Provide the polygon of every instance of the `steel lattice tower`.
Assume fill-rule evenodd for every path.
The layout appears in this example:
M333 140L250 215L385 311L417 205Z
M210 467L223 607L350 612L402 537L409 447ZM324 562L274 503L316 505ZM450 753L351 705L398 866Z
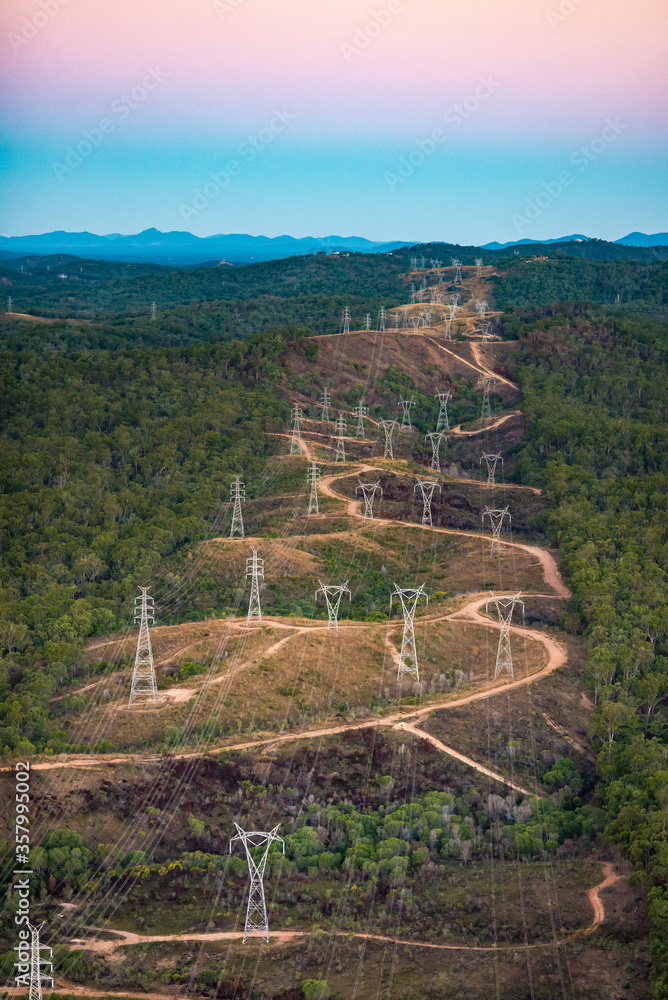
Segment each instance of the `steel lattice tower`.
M237 534L241 537L244 537L244 525L242 513L242 503L245 502L245 484L242 483L238 474L234 478L230 488L230 501L233 505L233 509L230 534L230 538Z
M325 585L319 580L320 587L316 590L314 599L317 601L318 596L321 592L325 598L328 614L328 630L333 629L338 631L338 616L341 600L344 593L348 593L349 601L351 598L351 593L348 587L348 581L340 585Z
M511 515L508 507L502 509L492 509L486 506L482 513L482 518L483 530L485 518L489 518L492 530L492 542L490 552L492 554L501 551L500 535L506 515L511 524Z
M394 429L398 427L397 421L393 420L379 420L379 426L383 429L385 436L384 452L383 457L385 458L394 459L393 448L393 435Z
M43 993L41 988L45 985L53 991L54 986L53 977L52 949L40 945L40 932L42 925L36 926L29 923L28 928L31 934L30 953L30 978L28 1000L42 1000ZM49 957L45 959L41 957L41 951L48 951ZM47 966L49 970L46 974L42 970L42 966Z
M246 624L249 625L253 617L257 617L259 623L262 624L262 614L261 610L259 585L264 579L264 560L258 557L257 550L252 548L252 556L246 559L246 579L251 578L251 589Z
M156 314L157 316L156 309L157 309L155 300L153 301L151 305L151 320L154 321L156 320Z
M412 397L409 399L405 399L401 398L397 404L402 408L402 419L400 427L401 430L411 430L412 428L410 416L410 411L415 402L414 398Z
M379 323L378 330L381 332L385 332L386 328L386 310L382 305L379 311L378 322Z
M512 679L514 676L510 636L510 626L516 604L520 604L524 614L524 604L521 600L521 591L509 598L498 598L492 592L491 597L496 606L501 629L498 646L494 678L496 680L502 670L506 670Z
M451 258L451 262L452 266L456 269L456 272L453 284L462 284L462 278L461 263L458 258Z
M475 258L476 273L476 277L480 279L483 265L483 258Z
M452 398L452 393L449 391L439 392L435 395L439 402L439 410L436 431L449 430L449 421L447 409L447 404Z
M303 415L303 412L297 403L294 403L291 410L292 428L290 450L290 455L301 455L303 450L301 442L300 421Z
M382 497L383 491L379 480L374 483L364 484L358 479L358 486L356 489L356 494L362 491L364 503L364 517L373 520L373 503L376 493L380 493Z
M441 492L441 484L436 480L426 480L418 479L414 487L414 492L420 489L423 500L423 504L422 523L432 526L432 520L431 505L434 491L437 487Z
M432 470L440 472L441 470L439 456L440 444L445 436L445 431L428 432L424 437L430 442L432 449L432 457L430 467Z
M354 408L354 414L357 418L356 433L356 437L361 438L365 438L364 418L368 416L369 411L367 407L363 405L362 401Z
M321 394L321 421L330 421L330 405L331 401L329 388L325 388Z
M351 312L349 307L345 307L342 314L342 318L343 334L349 334L350 330Z
M487 480L488 484L495 484L495 473L497 465L499 461L503 464L503 458L501 453L495 454L488 454L483 452L483 453L480 459L480 464L484 459L487 466L488 476Z
M402 325L404 329L408 327L408 306L404 304L403 313L403 318Z
M397 331L399 330L399 312L395 310L394 317L394 330Z
M345 462L346 458L345 453L345 437L347 429L346 421L343 413L341 411L337 417L336 424L337 437L336 442L336 452L335 461L337 462L341 461Z
M237 833L230 841L229 850L231 854L233 841L239 840L243 843L249 870L250 883L243 942L252 936L263 936L268 943L269 931L263 881L270 846L275 842L280 841L284 855L285 847L283 839L276 834L281 824L277 824L270 832L256 831L245 831L235 822ZM251 853L253 849L263 847L264 851L257 862Z
M486 321L479 321L476 328L476 332L480 332L482 339L482 343L486 344L491 334L492 324Z
M483 396L481 412L481 419L490 418L491 416L491 409L489 395L491 388L493 388L496 383L496 379L490 376L486 376L481 379L479 383L483 390Z
M488 308L488 304L487 300L483 299L484 300L477 300L475 304L476 311L477 311L481 319L484 319Z
M157 688L149 630L149 625L155 623L153 598L147 595L147 588L140 586L141 596L135 598L135 624L139 623L139 633L129 701L129 705L139 698L146 697L155 705L157 701Z
M368 331L371 329L371 315L370 313L366 313L365 318L365 330Z
M419 682L419 672L415 640L414 621L417 603L420 597L425 597L428 604L428 597L422 585L418 588L400 588L395 583L395 588L390 597L390 608L391 610L393 597L399 597L404 617L404 624L397 679L407 672Z
M8 296L7 301L7 305L6 312L10 315L13 311L13 301L12 296Z
M310 488L310 495L307 515L315 514L319 514L318 489L318 483L320 479L320 470L316 462L313 460L307 471L307 483Z

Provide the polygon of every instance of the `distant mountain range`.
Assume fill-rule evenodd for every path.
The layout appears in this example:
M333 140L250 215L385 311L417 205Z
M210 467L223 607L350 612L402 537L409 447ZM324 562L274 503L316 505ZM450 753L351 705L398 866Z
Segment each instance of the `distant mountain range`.
M178 264L209 261L222 259L236 262L264 261L320 251L331 252L346 250L368 253L385 252L405 245L410 241L379 242L357 237L330 236L322 238L296 238L286 235L273 238L243 234L218 235L201 238L187 232L176 231L163 233L153 227L136 235L77 233L59 231L38 235L15 237L0 237L0 249L2 255L24 253L70 253L89 258Z
M233 263L264 261L317 252L357 251L367 253L388 252L400 247L413 245L413 241L378 242L359 237L343 237L337 236L296 238L286 235L273 238L243 234L223 234L201 238L187 232L174 231L165 234L152 227L136 235L77 233L59 231L38 235L15 237L0 237L0 256L7 257L33 253L40 254L69 253L93 259L170 264L187 264L223 260ZM527 244L547 244L589 240L585 235L576 234L555 239L541 240L524 239L506 243L490 242L480 248L486 250L499 250ZM634 232L614 242L625 245L647 247L668 245L668 233L647 234Z

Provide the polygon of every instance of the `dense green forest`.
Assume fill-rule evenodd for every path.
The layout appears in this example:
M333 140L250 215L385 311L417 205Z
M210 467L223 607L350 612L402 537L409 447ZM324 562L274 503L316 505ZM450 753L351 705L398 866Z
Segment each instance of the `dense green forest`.
M5 651L0 678L0 747L17 747L22 736L41 745L50 732L46 706L53 691L81 662L82 640L93 633L126 626L138 580L148 580L158 563L186 541L207 536L218 522L233 474L242 470L251 489L261 477L269 441L262 429L283 428L290 408L281 389L280 357L287 347L284 333L274 332L247 341L193 347L180 351L90 351L75 355L3 351L0 457L3 496L1 522L3 558L0 597L0 625Z
M503 269L495 280L495 292L498 308L508 310L518 307L539 307L567 301L610 304L618 303L627 309L665 318L668 299L666 280L668 276L668 262L652 263L625 260L613 261L585 260L552 256L547 259L517 259Z
M668 343L665 326L611 316L576 316L572 307L545 309L543 318L516 314L508 320L525 342L517 368L529 430L518 458L518 469L525 480L543 486L551 505L546 527L559 545L566 575L574 594L574 612L567 622L572 631L583 631L589 648L588 664L590 691L596 707L591 716L590 735L598 751L599 795L608 815L603 838L619 844L637 869L636 878L649 886L655 998L668 998L668 648L665 637L668 632Z

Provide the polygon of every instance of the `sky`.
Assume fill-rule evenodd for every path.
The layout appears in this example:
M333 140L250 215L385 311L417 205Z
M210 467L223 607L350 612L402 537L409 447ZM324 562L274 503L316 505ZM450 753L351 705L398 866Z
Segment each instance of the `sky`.
M575 233L615 240L634 230L650 233L668 230L666 71L668 63L665 0L234 0L3 0L0 39L3 48L2 173L0 234L21 235L60 230L131 234L147 228L187 230L201 236L223 233L306 236L357 235L379 240L440 240L465 244L556 237Z

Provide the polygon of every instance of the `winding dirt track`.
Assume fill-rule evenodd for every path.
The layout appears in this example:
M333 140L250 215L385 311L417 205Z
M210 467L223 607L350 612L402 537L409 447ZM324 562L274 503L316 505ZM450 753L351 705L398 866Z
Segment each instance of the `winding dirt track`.
M296 731L266 738L208 748L211 754L256 748L271 752L286 742L326 737L374 727L387 727L404 730L424 740L483 774L526 794L537 794L517 786L502 775L468 758L418 728L416 724L436 711L469 704L533 682L548 675L566 662L566 650L548 636L535 630L511 626L511 631L535 639L543 645L548 657L546 665L532 674L501 683L460 698L432 703L416 711L403 711L354 723L348 723L316 730ZM159 754L147 756L135 753L111 756L104 755L34 762L33 770L72 768L80 769L141 761L145 763L158 762L163 758ZM570 594L559 574L554 558L548 551L522 543L503 541L504 545L522 549L534 556L542 567L544 579L558 597L568 598ZM343 502L350 516L364 521L360 500L351 499L335 491L331 485L338 480L369 471L384 471L376 466L359 462L355 472L347 471L323 478L320 482L321 491L326 495ZM281 648L297 634L326 629L325 625L311 626L293 626L266 618L275 627L289 629L290 634L233 670L213 679L210 683L221 683L245 669L259 657L264 658ZM480 607L488 601L488 595L473 597L466 605L448 615L423 620L428 621L451 620L468 620L489 628L500 629L500 624L480 615ZM477 532L466 532L388 519L375 519L375 524L396 525L476 538L486 537ZM175 701L187 700L202 689L197 688L166 692ZM198 750L173 755L172 759L190 759L201 755ZM341 623L339 627L356 629L374 627L365 623L346 625ZM389 638L390 627L384 638L396 662L397 654Z
M117 930L109 928L108 932L118 936L113 940L97 940L74 938L68 943L74 947L84 947L88 951L106 955L114 954L121 948L134 945L170 942L194 942L198 943L243 940L243 931L220 931L157 935L141 935L134 932ZM376 934L360 932L351 934L346 931L332 932L331 937L352 938L375 941L410 947L450 951L474 951L478 952L523 951L555 946L554 940L525 944L517 943L487 946L463 944L452 944L417 941ZM587 936L594 932L605 919L604 905L600 897L600 892L617 882L619 878L610 862L602 862L604 879L586 892L593 911L593 921L585 928L578 929L567 937L562 937L557 943L562 944L577 937ZM269 943L270 947L308 938L307 931L271 931Z

